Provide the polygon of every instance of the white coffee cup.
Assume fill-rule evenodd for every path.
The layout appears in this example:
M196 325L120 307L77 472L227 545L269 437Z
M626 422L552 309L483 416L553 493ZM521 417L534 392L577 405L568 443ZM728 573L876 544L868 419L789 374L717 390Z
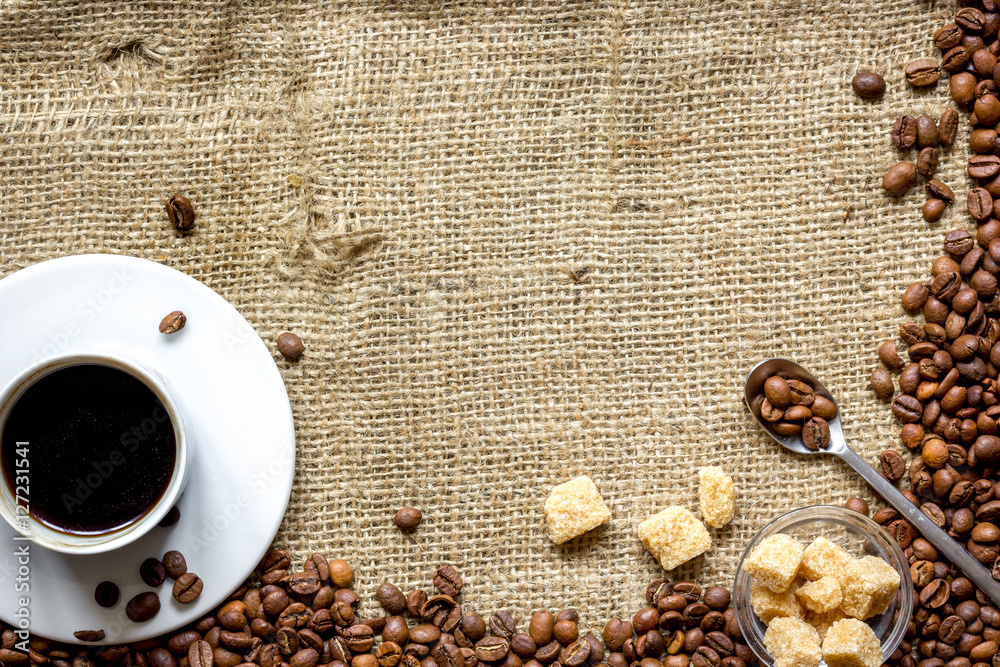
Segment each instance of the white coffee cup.
M24 491L30 511L30 487L32 478L30 467L21 480L27 482L26 488L11 489L6 476L0 473L0 515L12 528L38 545L66 554L96 554L119 548L137 540L158 524L176 503L184 489L193 456L193 452L186 434L182 417L171 395L169 381L136 360L127 360L99 352L62 355L50 358L31 366L6 385L0 393L0 437L3 433L12 409L23 394L39 380L56 371L70 367L90 364L109 367L129 374L150 389L162 403L173 428L175 448L173 468L166 487L158 500L138 518L112 531L95 534L81 534L61 531L38 520L14 497Z

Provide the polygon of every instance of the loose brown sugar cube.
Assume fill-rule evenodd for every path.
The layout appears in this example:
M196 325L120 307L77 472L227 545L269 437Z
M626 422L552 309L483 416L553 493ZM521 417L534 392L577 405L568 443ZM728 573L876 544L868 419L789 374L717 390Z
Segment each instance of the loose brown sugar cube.
M767 649L774 659L774 667L818 667L822 654L819 635L812 626L800 619L788 617L781 617L773 620L765 633L764 642Z
M884 661L880 642L871 627L859 620L850 618L835 622L827 632L822 644L822 653L828 667L880 667Z
M847 615L862 620L885 612L895 597L900 585L900 577L897 571L881 558L870 556L866 556L860 559L849 561L844 567L840 578L843 597L841 608Z
M818 537L804 550L799 575L808 580L818 580L826 576L840 577L841 571L846 564L852 560L851 555L840 546L823 537Z
M780 593L776 593L753 581L751 587L751 605L754 612L765 625L770 624L773 619L781 617L792 617L801 619L804 615L803 609L799 604L792 588Z
M736 509L736 491L734 481L718 466L709 466L699 469L699 497L702 516L707 524L716 528L721 528L728 524L734 517Z
M639 525L638 532L644 546L660 563L664 569L670 570L707 551L711 545L711 539L703 524L688 509L674 506L665 509Z
M824 613L808 612L805 615L805 620L817 630L821 640L823 640L827 632L834 623L848 617L838 608Z
M544 506L550 537L556 545L583 534L607 521L611 518L611 514L601 497L593 481L588 476L581 476L554 487L546 500Z
M797 574L802 559L803 551L802 545L788 535L777 533L767 538L757 545L747 558L744 567L753 578L755 582L775 592L786 591Z
M811 611L822 613L835 609L840 606L842 599L841 585L837 577L827 576L818 580L805 583L795 591L798 599L805 608Z

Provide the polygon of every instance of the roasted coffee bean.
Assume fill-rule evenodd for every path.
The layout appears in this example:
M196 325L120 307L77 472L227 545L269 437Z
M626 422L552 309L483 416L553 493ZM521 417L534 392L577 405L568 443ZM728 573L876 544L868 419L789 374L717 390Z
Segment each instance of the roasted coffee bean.
M290 332L284 332L278 336L277 341L278 350L285 359L292 362L298 361L302 356L304 349L303 343L299 336Z
M925 184L925 191L932 197L943 201L949 203L954 200L954 194L951 188L946 184L938 180L932 179Z
M867 99L874 99L882 97L885 91L886 86L884 78L878 74L870 71L861 70L852 78L852 88L857 96Z
M581 667L589 660L591 649L590 645L585 638L580 638L567 646L560 654L559 660L561 664L570 667ZM639 639L643 641L645 637Z
M421 589L415 589L408 594L406 603L407 607L407 612L412 616L416 618L422 618L421 611L428 598L426 592Z
M73 634L75 638L83 642L99 642L105 639L105 630L82 630L80 631L75 631Z
M812 404L815 395L812 387L798 380L792 379L786 381L790 391L790 402L794 405L803 406L807 407ZM675 592L677 592L677 588L675 585Z
M491 617L489 625L491 633L495 636L509 640L513 636L516 631L516 624L510 613L504 610L496 611Z
M350 565L345 561L341 559L337 559L329 562L330 576L332 583L339 588L349 588L353 582L353 571Z
M190 645L187 655L189 667L213 667L214 661L213 647L207 641L197 640Z
M969 72L959 72L952 75L950 82L950 94L955 103L960 106L965 107L973 102L975 98L975 89L977 84L977 80L975 76Z
M923 283L919 282L914 282L906 289L902 298L902 307L909 313L915 313L921 310L924 306L929 296L929 291Z
M486 632L486 623L478 613L470 612L463 615L460 622L461 630L468 640L474 643L485 636Z
M899 356L894 341L886 341L879 346L877 353L880 360L889 370L896 371L900 371L904 368L905 364Z
M198 576L191 572L187 572L175 580L172 592L174 598L178 601L186 604L194 601L201 594L203 587L203 582Z
M928 59L918 59L908 64L904 70L904 74L907 81L911 86L918 87L930 86L936 84L940 76L941 69L937 63Z
M730 606L731 599L730 591L725 588L718 586L711 586L706 589L704 593L704 602L712 611L724 611Z
M397 615L406 611L406 599L398 588L389 582L383 582L378 588L376 592L376 597L380 605L391 615Z
M657 627L659 622L659 612L656 607L648 606L639 610L633 617L632 626L636 634L640 636Z
M543 664L549 664L555 661L561 652L563 647L559 642L554 640L539 647L534 658ZM633 641L629 638L625 644L627 645ZM632 651L632 657L634 661L634 648ZM631 662L626 657L626 662Z
M418 527L422 520L422 513L418 509L410 507L405 507L398 510L394 518L394 522L397 528L404 533L408 533L413 531Z
M764 390L765 396L770 403L774 406L782 409L789 405L792 401L791 390L786 380L778 376L771 376L764 382Z
M524 659L528 659L532 657L537 649L537 645L527 633L517 633L511 637L510 646L510 650L515 654Z
M289 656L298 651L299 647L299 637L297 632L293 628L287 627L280 627L275 634L275 643L282 655Z
M898 117L892 129L891 136L893 144L900 149L908 149L916 145L917 139L917 125L916 120L913 116L907 115Z
M162 561L163 565L168 576L173 579L177 579L187 572L186 560L181 552L174 550L164 553Z
M509 651L509 645L508 640L502 637L487 637L476 643L475 649L475 653L478 659L484 662L497 662L505 658ZM586 648L587 655L589 655L589 644Z
M946 603L950 594L950 590L948 582L943 579L934 579L921 590L919 594L919 600L921 605L930 609L937 609Z
M957 134L958 122L958 113L953 109L948 109L942 115L939 122L939 141L942 146L949 147L953 144Z
M938 29L934 36L934 44L940 50L945 51L961 43L962 39L966 34L962 30L957 24L953 23L944 26Z
M819 417L813 417L802 426L802 439L804 444L810 449L815 451L821 449L826 449L830 443L830 433L828 423L823 419Z
M906 470L906 464L902 457L896 452L891 450L884 450L879 457L879 464L882 475L891 482L896 482L901 479Z
M872 372L871 383L871 387L878 397L884 400L891 398L895 390L892 379L891 374L883 368L877 368Z
M174 228L180 232L188 232L193 228L195 219L195 213L193 205L187 197L179 194L175 194L166 201L166 210L168 219Z
M625 622L617 618L611 618L604 627L603 638L605 645L612 651L620 651L626 640L632 637L633 631L631 623ZM551 638L551 629L548 635ZM534 617L531 622L534 623Z
M918 173L926 179L932 178L937 169L939 161L938 149L931 147L927 147L922 149L918 155L916 162L916 168Z
M971 216L977 220L984 220L992 214L993 206L993 201L989 192L982 188L973 188L968 195L968 203L967 207Z
M159 597L154 593L148 592L138 594L129 601L126 605L126 615L132 622L144 622L153 618L160 611L160 604Z
M845 508L867 516L869 512L869 507L867 502L864 498L853 497L846 500L844 506Z
M103 581L96 586L95 593L95 599L98 605L105 608L109 608L113 607L118 603L120 596L120 591L117 585L109 581Z
M993 155L974 155L969 160L967 171L970 177L982 180L989 180L996 176L1000 171L1000 157ZM904 178L904 174L900 174L895 180L901 182ZM908 185L913 185L911 181Z
M979 34L983 30L985 22L985 17L981 11L973 7L964 7L957 12L955 19L955 23L963 30L965 34Z
M835 404L823 396L816 394L810 408L814 416L822 418L828 421L832 421L837 416L837 408Z
M377 662L380 667L396 667L401 661L403 653L401 647L396 643L392 641L383 641L376 650L375 655Z
M917 133L916 144L918 148L935 147L938 143L938 130L935 121L930 116L922 115L916 118Z
M186 324L186 315L181 311L177 310L166 315L161 321L158 328L160 333L168 335L175 333L183 329Z
M342 630L341 634L349 650L356 653L369 651L374 644L374 631L367 625L358 623ZM413 634L411 631L411 639L413 639Z
M968 45L963 43L945 52L942 56L942 60L940 68L952 74L958 73L968 65L974 52L978 47L974 45Z
M322 583L318 575L312 572L305 571L303 572L297 572L289 576L286 584L289 590L297 595L305 596L314 594L322 587Z
M461 576L456 569L449 565L442 565L437 570L433 579L433 585L445 595L453 597L461 593L463 584Z
M410 629L409 633L410 641L422 644L431 644L435 642L440 638L442 633L436 626L429 624L421 624Z
M889 169L883 178L882 186L892 197L902 197L916 181L917 174L915 165L908 162L898 162ZM975 164L976 173L991 174L982 178L988 178L1000 171L1000 158L994 171L990 171L990 166ZM970 171L974 167L970 161ZM978 157L996 157L994 156L974 156Z
M896 418L905 423L915 423L920 421L923 409L922 405L915 397L905 394L897 397L893 403L892 412Z
M556 622L553 628L553 635L556 641L565 646L575 641L580 636L576 622L565 620Z
M547 611L536 611L530 620L528 628L528 633L539 647L544 646L552 642L555 622L554 615ZM619 628L619 632L624 636L627 632L625 639L632 637L632 627L630 623L624 623L628 628ZM612 650L620 650L617 648L612 648Z

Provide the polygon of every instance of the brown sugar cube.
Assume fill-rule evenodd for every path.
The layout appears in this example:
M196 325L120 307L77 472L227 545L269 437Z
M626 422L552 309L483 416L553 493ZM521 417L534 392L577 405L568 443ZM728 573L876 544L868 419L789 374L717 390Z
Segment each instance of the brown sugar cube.
M848 617L838 608L824 613L806 612L805 620L816 629L822 641L832 625L838 621Z
M882 559L874 556L867 556L856 560L852 559L844 568L840 577L843 597L841 608L847 615L862 620L884 613L888 608L895 597L900 585L900 577L898 572Z
M804 550L799 571L799 575L808 580L813 581L818 580L826 576L833 576L839 578L843 567L852 560L851 555L841 547L824 537L818 537Z
M709 466L699 469L699 497L702 516L707 524L716 528L721 528L728 524L734 517L736 509L736 491L734 481L718 466Z
M842 600L841 584L837 578L831 576L827 576L818 580L805 583L795 591L797 597L803 606L808 610L820 613L828 612L839 607Z
M683 507L671 506L638 525L638 532L644 546L660 563L665 570L673 569L708 550L711 546L711 539L703 524L692 512Z
M803 618L804 614L803 610L796 598L793 588L777 593L753 581L751 587L751 606L755 614L765 625L769 625L775 618L786 617Z
M822 656L820 640L818 633L812 626L800 619L788 617L781 617L773 620L765 633L764 642L768 651L774 659L774 667L818 667Z
M823 657L828 667L880 667L884 661L880 642L871 627L859 620L850 618L835 622L827 632L822 644Z
M592 480L586 476L580 476L553 488L545 502L544 507L550 537L554 544L560 544L585 533L609 520L611 515Z
M755 547L746 560L744 567L753 578L754 582L766 587L775 592L786 591L798 572L803 553L803 546L788 535L778 533L768 537Z

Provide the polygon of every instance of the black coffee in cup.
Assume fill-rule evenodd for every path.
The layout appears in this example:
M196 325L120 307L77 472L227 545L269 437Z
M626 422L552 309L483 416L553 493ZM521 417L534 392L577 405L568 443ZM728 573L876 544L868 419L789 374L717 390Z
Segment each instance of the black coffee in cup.
M108 365L85 363L60 368L41 377L23 391L11 408L0 435L0 459L4 480L13 495L35 520L61 532L79 535L109 534L138 520L155 506L169 484L175 464L176 442L174 427L166 408L151 388L130 373Z

